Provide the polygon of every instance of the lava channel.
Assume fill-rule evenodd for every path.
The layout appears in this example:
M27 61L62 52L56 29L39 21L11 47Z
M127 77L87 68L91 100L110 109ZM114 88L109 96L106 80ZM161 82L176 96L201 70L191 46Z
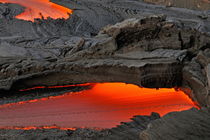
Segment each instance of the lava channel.
M35 128L46 128L41 126L60 126L57 128L76 128L80 127L95 128L111 128L116 126L120 124L120 122L127 122L132 116L137 115L149 115L153 112L157 112L162 116L169 112L186 110L194 107L199 109L199 107L183 92L179 90L162 88L157 90L158 89L154 89L142 88L132 84L118 83L93 83L91 89L84 90L79 92L75 92L70 94L66 94L57 97L45 99L35 100L33 102L17 103L10 106L0 106L0 128L16 128L20 129Z
M73 13L71 12L73 11L67 8L54 3L50 2L50 0L0 0L0 2L5 3L13 3L18 4L24 7L25 7L25 11L22 13L16 16L16 18L25 20L34 21L35 18L42 18L47 19L45 18L50 17L54 19L62 18L66 19L69 18L69 14Z

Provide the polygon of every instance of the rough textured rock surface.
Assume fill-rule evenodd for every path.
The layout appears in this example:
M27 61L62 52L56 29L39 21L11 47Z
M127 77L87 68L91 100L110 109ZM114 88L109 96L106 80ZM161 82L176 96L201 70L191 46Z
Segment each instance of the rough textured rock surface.
M182 86L184 91L186 87L192 89L188 93L195 100L199 102L201 106L205 106L209 105L209 97L207 93L209 86L208 82L209 74L209 53L208 49L209 39L208 35L189 29L185 29L178 27L175 23L167 21L164 16L152 16L142 19L135 18L126 20L115 25L106 27L100 31L98 35L92 38L84 37L64 37L47 42L50 43L55 42L55 45L46 44L41 47L36 46L26 47L32 44L19 45L12 43L4 42L1 48L3 53L0 55L9 55L1 57L1 69L0 82L1 94L7 94L21 88L43 85L61 85L69 83L102 82L107 82L116 81L132 83L147 87L167 87ZM1 132L7 132L6 138L11 139L10 133L19 135L17 137L21 139L32 137L40 138L45 136L51 139L55 137L64 139L71 134L72 139L87 137L91 139L138 139L139 132L145 130L141 135L141 139L154 139L158 136L152 133L155 131L156 127L150 129L150 126L153 121L146 119L144 125L139 123L134 118L133 122L105 131L101 132L93 130L78 130L74 132L69 132L57 130L39 130L34 131L10 130L2 130ZM186 118L193 122L194 118L189 119L188 115L200 117L195 124L200 125L201 119L206 125L210 119L206 115L205 111L199 111L194 110L184 113L175 113L177 121L171 122L164 121L164 117L158 120L163 121L167 124L158 123L154 126L168 125L172 123L176 129L181 130L191 126L193 124L186 122L186 126L182 123L175 123L178 121L182 122ZM210 137L207 135L208 125L197 128L206 130L191 138L194 139L198 136L203 134L205 139ZM180 134L180 138L195 132L198 129L191 129ZM173 130L168 129L172 134L166 137L176 139L173 135L177 135ZM164 135L164 130L160 129L160 136ZM51 131L59 131L55 136ZM39 136L35 134L31 136L31 132L37 132ZM7 48L12 51L7 53ZM39 40L40 44L44 39ZM85 136L90 133L91 136ZM38 133L42 131L42 134Z
M68 139L77 140L83 139L88 140L140 140L169 140L167 139L174 140L182 139L197 140L197 139L208 140L210 137L210 133L209 129L210 125L210 109L204 108L201 110L193 109L185 111L177 112L173 112L166 115L160 118L158 114L152 112L151 116L137 116L133 117L131 122L123 123L115 128L102 130L84 129L78 129L74 131L70 130L61 130L55 129L45 130L47 129L39 130L8 130L0 129L0 138L7 140L23 140L34 139L38 140L47 139L51 140L56 139L64 140Z
M65 85L63 84L94 82L122 82L133 83L141 86L157 88L164 87L179 87L184 91L202 106L209 107L210 103L210 26L209 11L197 11L146 4L139 0L79 0L52 0L52 1L70 8L75 11L68 20L60 19L55 20L48 18L47 20L37 19L33 22L16 19L13 17L23 10L23 7L13 4L0 4L0 11L0 92L1 96L11 95L20 89L36 86ZM79 130L74 131L48 130L25 131L23 130L0 130L0 138L11 139L40 139L38 138L61 139L81 139L85 138L96 139L138 139L141 131L146 130L140 134L140 139L163 139L167 132L167 139L181 139L191 134L191 139L197 139L197 137L202 135L204 139L209 137L209 113L208 109L199 111L195 110L173 113L167 115L155 121L151 121L153 117L144 117L140 116L132 122L123 124L122 126L101 132L94 130ZM197 129L187 129L196 125ZM154 119L160 118L156 114ZM155 14L166 14L160 16ZM190 124L190 122L195 122L195 124Z
M180 112L173 112L166 115L159 119L152 121L147 127L147 129L140 133L140 140L169 140L167 139L174 140L182 140L180 139L189 140L199 140L197 139L208 140L210 137L210 128L209 130L210 124L210 110L208 109L196 110L197 109L193 109L189 110Z
M206 32L210 32L210 28L208 25L209 21L210 23L209 15L209 11L195 11L191 10L172 7L168 7L156 5L149 4L145 3L141 0L85 0L79 0L81 1L74 0L68 1L70 0L51 0L54 2L68 7L72 9L75 9L73 14L72 17L76 16L82 19L88 23L98 31L102 27L106 26L108 24L114 24L128 18L137 18L135 17L141 18L145 16L156 14L163 14L167 15L167 19L171 21L177 22L180 26L185 26L192 27L200 31ZM203 17L208 17L206 18L201 18Z
M0 86L1 94L5 94L9 91L30 87L42 85L60 85L72 83L97 82L127 82L137 84L141 86L157 88L164 87L176 87L180 86L187 87L194 91L188 94L203 106L209 105L207 74L205 70L208 72L207 68L208 62L208 46L210 39L208 35L191 29L180 28L176 23L166 20L165 16L151 16L146 18L137 18L129 19L115 25L105 27L94 37L62 36L58 38L44 38L36 40L30 40L30 42L2 42L0 45L0 56L1 60L0 65L1 69L0 74Z
M29 42L32 39L55 36L57 37L66 35L66 36L70 35L89 36L99 33L98 32L101 28L107 25L114 24L129 18L142 18L149 15L158 14L163 14L167 15L167 20L174 21L180 26L192 27L200 31L210 33L210 27L208 26L210 22L209 15L210 15L209 11L196 11L184 9L154 5L145 3L140 0L102 0L79 0L81 1L73 0L51 0L51 1L72 9L75 11L68 20L61 19L55 20L51 19L45 20L37 19L34 23L17 19L10 20L13 17L23 10L23 8L17 5L1 4L2 10L0 10L1 19L0 21L2 26L1 30L5 32L0 32L1 40L8 40Z

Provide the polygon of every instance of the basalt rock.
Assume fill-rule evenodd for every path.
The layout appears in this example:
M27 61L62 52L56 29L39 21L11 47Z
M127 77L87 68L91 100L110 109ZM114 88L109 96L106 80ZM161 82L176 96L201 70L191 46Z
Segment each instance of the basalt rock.
M18 43L5 41L0 44L0 56L2 60L1 64L0 79L0 91L4 94L8 91L24 88L43 85L60 85L72 83L97 82L115 82L113 81L133 83L141 86L154 88L167 87L189 87L194 92L189 94L195 100L205 106L209 104L208 99L208 82L205 70L208 72L208 45L210 41L207 34L196 31L191 29L181 28L175 23L167 20L165 16L151 16L144 18L137 18L129 19L115 25L105 27L94 37L65 36L39 39L33 39L29 42L19 39Z
M133 1L127 0L102 0L104 1L98 0L70 0L72 1L66 0L52 0L52 2L74 9L74 13L73 13L72 17L76 16L82 19L91 25L91 27L94 27L96 31L99 31L104 26L117 23L129 18L142 18L149 15L159 14L163 14L167 15L167 19L171 21L175 22L180 25L178 26L184 27L182 26L193 28L203 32L208 32L210 31L210 27L208 26L210 19L208 18L203 19L202 16L209 17L209 12L207 11L203 11L205 12L178 8L155 5L149 4L146 3L141 0L131 0Z
M10 4L5 3L4 5L4 3L0 3L0 18L3 19L11 20L12 19L17 15L18 15L24 11L24 7L21 6L16 4L8 3Z
M21 39L29 43L31 39L47 37L49 38L54 37L73 35L82 36L91 36L95 35L105 26L115 24L129 18L143 18L146 16L157 14L162 14L167 15L167 20L169 20L177 23L180 27L191 28L204 32L209 33L210 31L210 27L208 26L210 22L209 13L208 11L197 11L178 8L155 5L145 3L140 0L123 0L83 0L78 1L76 0L50 0L53 2L64 6L71 9L74 11L68 20L63 19L59 19L55 20L49 18L45 20L41 19L35 19L34 23L30 21L26 21L14 18L16 15L23 11L23 7L19 6L15 4L1 4L2 9L3 9L0 13L0 20L1 25L0 40L6 40L15 41ZM206 18L200 18L202 17L208 17Z
M0 88L3 90L10 90L14 88L22 88L41 85L60 85L70 83L97 82L110 81L128 82L137 84L146 87L151 87L155 88L180 86L181 80L182 62L187 55L187 49L181 49L181 42L179 39L179 28L166 21L165 20L164 16L153 16L143 19L130 19L123 22L112 27L106 27L96 36L91 38L67 36L59 38L32 40L27 44L23 42L17 43L13 43L3 42L0 48L3 51L0 54L3 60L12 59L13 63L9 64L2 63L0 77L1 81ZM163 35L166 30L172 30L177 32L170 36L163 36ZM152 29L156 36L151 35L144 37L145 32L150 32ZM169 43L166 43L171 41L178 42L171 50ZM125 32L125 38L122 40L127 43L119 44L122 39L119 39ZM131 40L129 38L134 32L140 35L134 35L135 39ZM115 30L119 34L111 35L112 30ZM154 45L158 48L149 47ZM38 44L32 43L34 42L39 42ZM135 29L137 25L139 28ZM133 22L136 25L132 25Z
M210 137L210 133L209 129L210 125L210 113L209 109L202 109L200 110L193 109L185 111L169 113L160 119L155 120L150 123L144 131L140 133L140 140L169 140L167 139L174 140L182 139L191 140L198 140L196 139L208 140Z
M52 0L61 5L75 9L73 14L68 20L60 19L55 20L48 18L47 20L37 19L33 22L26 21L12 18L19 13L10 12L5 16L1 16L0 25L2 25L0 35L0 92L1 96L8 94L23 88L29 88L35 86L45 86L92 82L118 82L133 83L141 86L154 88L167 87L178 87L185 91L194 100L198 102L200 106L210 106L210 56L209 52L210 44L209 28L210 18L203 19L198 15L209 14L204 12L146 4L138 0L118 0L114 1L110 0L99 1L89 0L61 0L63 1ZM138 139L140 131L146 130L140 134L140 138L145 139L153 139L157 138L164 139L165 132L172 135L167 135L167 139L182 138L193 133L192 139L196 139L199 136L204 135L204 138L209 138L208 131L209 111L204 111L191 110L178 113L173 113L166 116L155 121L145 118L145 124L134 125L133 122L129 123L129 127L112 129L101 134L88 130L93 135L92 138L97 135L103 135L111 139L123 138L128 140L128 136L134 139ZM84 134L86 138L88 133L72 132L67 133L62 131L58 138L60 139L64 133L75 138L80 134ZM203 124L196 130L182 131L193 125L198 126L196 125ZM12 9L17 8L19 12L22 7L13 7L2 4L0 7ZM174 126L170 130L169 125L171 122ZM155 13L160 14L164 13L166 15L152 15ZM190 121L195 121L197 124L190 124ZM181 124L182 120L186 120L186 123ZM179 130L183 132L178 136ZM4 15L5 9L0 14ZM20 136L20 139L26 136ZM113 136L109 134L113 132ZM161 136L157 133L160 132Z

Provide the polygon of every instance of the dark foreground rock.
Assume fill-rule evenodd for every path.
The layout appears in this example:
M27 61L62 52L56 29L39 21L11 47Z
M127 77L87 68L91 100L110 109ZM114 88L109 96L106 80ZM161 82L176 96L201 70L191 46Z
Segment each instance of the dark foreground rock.
M208 140L210 139L210 128L209 130L210 124L210 110L208 109L202 109L200 110L193 109L189 110L180 112L173 112L166 115L159 119L152 121L147 127L147 129L140 133L140 140L179 140Z
M42 139L51 140L55 139L64 140L114 140L170 140L176 140L181 139L188 140L199 140L197 139L208 140L210 137L210 133L209 129L210 125L210 113L209 109L204 109L200 110L194 109L180 112L173 112L166 115L161 118L156 113L152 113L151 116L135 116L131 122L123 123L119 126L115 128L104 130L82 129L78 129L74 131L70 130L49 129L31 130L0 130L0 138L7 140L44 140Z

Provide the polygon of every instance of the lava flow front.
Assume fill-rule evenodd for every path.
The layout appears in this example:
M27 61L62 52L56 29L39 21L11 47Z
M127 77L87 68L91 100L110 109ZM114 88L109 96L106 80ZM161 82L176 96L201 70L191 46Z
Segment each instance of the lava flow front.
M9 106L0 105L0 128L22 127L25 129L29 126L35 126L33 127L56 125L62 128L84 127L95 128L110 128L120 124L120 122L125 122L130 120L128 119L135 115L149 115L153 112L158 112L161 116L169 112L176 111L186 110L190 108L194 107L198 108L192 100L186 95L181 91L177 91L174 89L161 89L157 90L155 89L141 88L135 85L122 83L96 83L89 89L83 91L66 94L57 98L50 98L47 100L37 100L34 102L28 102L21 104L16 103Z
M50 0L0 0L0 2L7 3L15 3L20 5L26 8L24 12L19 15L16 16L16 18L27 20L34 21L34 18L45 18L50 17L54 19L61 18L68 18L70 13L72 13L72 10L69 9L54 3L50 2Z

